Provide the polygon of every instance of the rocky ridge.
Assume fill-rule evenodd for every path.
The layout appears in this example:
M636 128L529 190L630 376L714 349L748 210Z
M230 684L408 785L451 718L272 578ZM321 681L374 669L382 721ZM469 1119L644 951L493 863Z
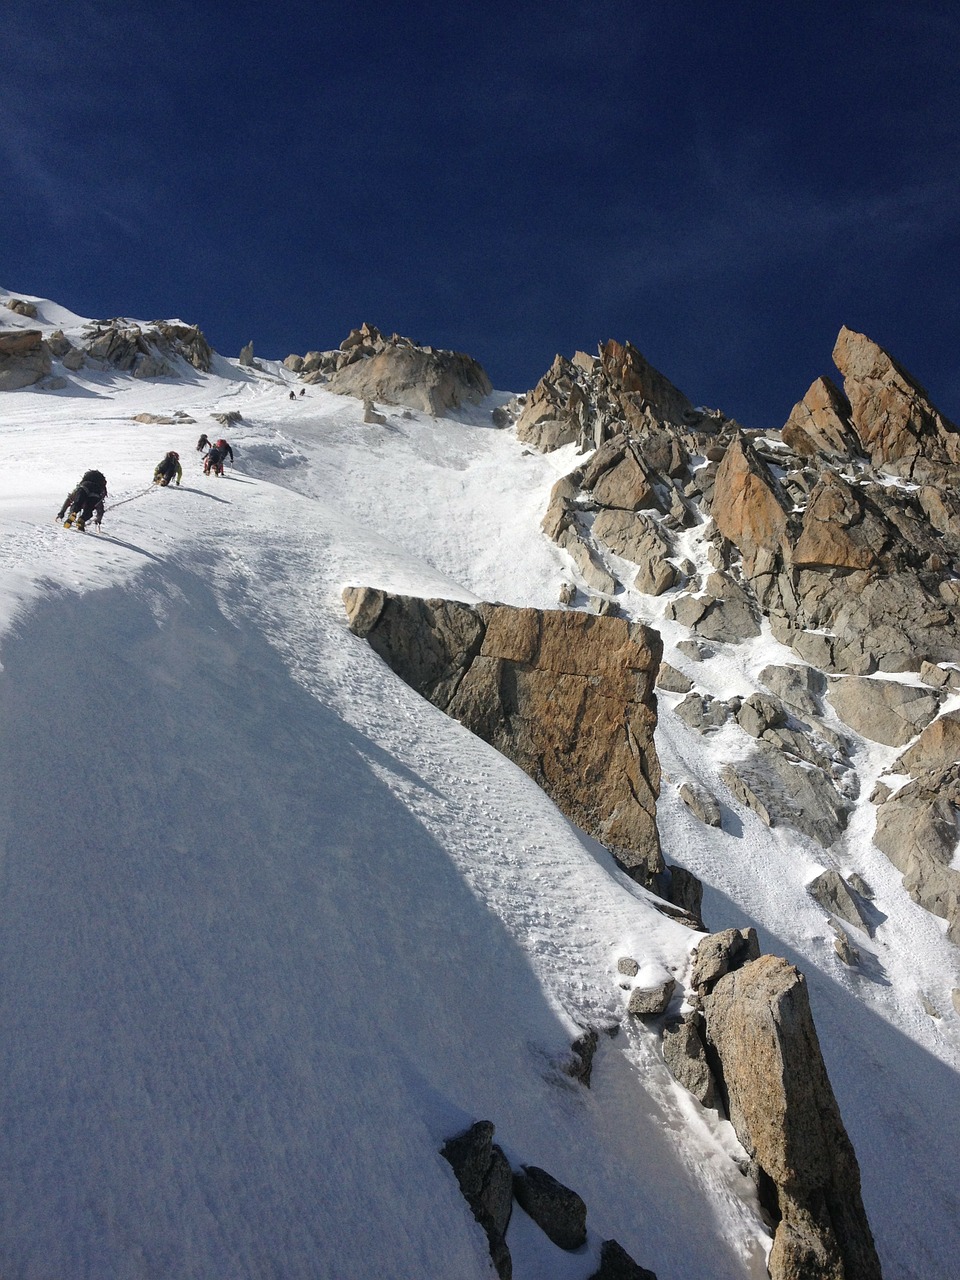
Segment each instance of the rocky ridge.
M61 328L45 333L42 329L0 328L0 390L15 390L37 385L56 390L67 385L67 375L84 367L128 373L136 378L149 379L183 374L185 364L200 372L209 372L214 352L199 328L174 321L155 321L145 326L123 318L87 322L73 338L67 338ZM7 309L17 315L35 319L39 311L34 303L12 297L6 303Z
M435 415L469 404L477 404L492 392L492 386L482 366L469 355L418 344L396 333L386 338L375 326L366 323L352 331L336 350L308 352L305 356L290 354L282 364L307 384L321 383L334 393L354 396L365 401L404 406Z
M921 759L929 777L883 795L876 844L891 853L912 898L947 918L953 938L959 928L953 852L952 722L937 719L960 680L960 503L956 497L960 435L914 378L868 337L843 328L833 351L844 389L819 376L779 430L747 431L721 414L698 410L628 344L603 343L597 357L558 358L530 396L513 406L519 438L544 451L574 443L590 456L555 484L542 528L569 556L571 580L565 599L608 614L640 596L659 598L662 617L689 635L683 669L668 661L657 680L661 691L685 694L675 711L690 728L708 735L735 725L753 741L719 778L728 791L769 825L791 826L827 850L841 837L860 784L845 727L875 743L905 747L925 729L922 745L904 759L916 778ZM768 633L794 651L796 663L767 667L753 696L722 702L697 687L689 662ZM905 841L922 813L926 837Z

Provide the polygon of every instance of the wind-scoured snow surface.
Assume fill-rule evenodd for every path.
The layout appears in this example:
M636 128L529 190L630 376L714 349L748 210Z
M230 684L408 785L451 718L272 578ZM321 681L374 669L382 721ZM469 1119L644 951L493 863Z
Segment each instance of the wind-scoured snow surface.
M412 693L346 625L340 595L345 584L552 608L569 565L538 529L551 485L575 461L568 451L542 458L490 425L489 404L455 422L388 408L386 426L363 425L361 403L313 388L293 402L282 366L245 371L218 357L215 372L149 382L84 369L61 391L25 390L0 397L0 838L2 901L0 1274L9 1279L139 1277L481 1280L491 1273L486 1242L438 1148L477 1119L491 1119L512 1165L537 1164L580 1193L588 1207L589 1243L574 1255L556 1249L518 1208L508 1233L517 1280L585 1280L596 1269L601 1239L613 1237L662 1280L761 1278L769 1242L732 1129L670 1081L653 1032L636 1023L601 1039L589 1092L564 1073L582 1026L613 1028L625 1017L618 956L682 978L698 936L663 918L599 847L576 831L519 769ZM729 736L699 739L673 716L666 698L658 741L667 774L660 814L666 856L703 876L708 926L757 925L764 948L790 957L807 973L828 1068L863 1170L864 1198L888 1277L952 1277L958 1248L957 1018L949 1002L957 965L940 923L907 902L897 874L871 845L866 800L840 850L826 854L786 830L770 832L731 800L723 833L700 827L675 798L686 776L709 784L738 747ZM870 879L883 922L874 939L854 939L868 960L859 976L840 965L823 915L803 886L827 860ZM110 497L101 535L66 532L53 519L67 491L93 466L107 474ZM713 692L741 692L778 647L762 640L700 666L698 681ZM202 477L195 438L224 433L209 415L234 409L244 421L226 430L237 459L222 480ZM172 447L185 465L180 489L150 488L153 465ZM41 328L78 326L79 319L39 299ZM132 415L182 410L196 423L138 425ZM863 769L877 773L893 756L864 750ZM655 606L639 597L624 602L638 618ZM921 1009L922 994L944 1013L936 1022Z

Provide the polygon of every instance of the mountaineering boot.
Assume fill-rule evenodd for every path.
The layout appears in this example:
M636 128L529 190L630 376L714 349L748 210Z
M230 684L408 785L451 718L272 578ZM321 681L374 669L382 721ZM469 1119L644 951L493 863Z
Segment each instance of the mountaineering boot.
M78 517L76 521L76 526L77 530L81 532L85 531L86 521L82 517Z
M63 523L63 528L69 528L73 523L74 517L71 513L64 518Z

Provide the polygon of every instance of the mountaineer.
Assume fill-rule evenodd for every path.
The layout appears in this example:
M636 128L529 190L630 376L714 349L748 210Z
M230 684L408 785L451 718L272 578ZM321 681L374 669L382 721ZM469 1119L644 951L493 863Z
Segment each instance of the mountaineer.
M77 486L66 498L56 518L63 521L64 528L68 528L75 524L78 531L84 531L87 521L95 514L95 526L99 529L104 513L104 501L107 496L107 482L103 473L97 470L86 471ZM64 517L69 506L69 514Z
M170 450L157 465L154 472L153 482L162 487L167 487L176 475L176 485L180 486L182 475L182 467L179 460L179 453Z
M211 472L222 477L224 473L223 466L225 458L228 454L232 464L234 457L232 447L223 439L218 439L210 448L204 459L204 474L208 476Z

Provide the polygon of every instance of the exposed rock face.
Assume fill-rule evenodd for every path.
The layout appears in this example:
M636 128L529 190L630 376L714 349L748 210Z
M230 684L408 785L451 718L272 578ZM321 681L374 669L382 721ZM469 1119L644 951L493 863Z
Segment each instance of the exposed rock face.
M557 1247L570 1251L580 1248L586 1241L586 1205L577 1193L566 1187L540 1167L524 1165L521 1173L514 1175L512 1192L520 1205Z
M761 670L759 680L788 707L800 716L815 717L820 714L820 702L826 689L826 681L820 673L811 667L797 665L770 666Z
M656 717L653 684L663 648L656 633L638 624L576 612L550 611L397 596L365 588L349 588L343 593L353 632L365 638L398 675L429 700L508 756L533 777L571 820L608 846L632 876L651 887L664 867L654 818L660 775L653 739Z
M894 772L907 773L915 777L932 770L941 772L960 759L960 711L945 714L934 720L924 728L914 745L901 755L894 767Z
M761 738L747 759L723 768L721 778L734 796L751 809L769 826L788 825L808 836L825 848L829 848L846 827L848 806L827 772L794 760L773 742Z
M960 436L957 428L932 405L924 389L880 347L865 336L843 327L834 349L833 358L844 377L844 386L851 408L852 421L863 449L874 465L884 467L894 473L914 479L941 478L942 468L960 465Z
M0 329L0 391L21 389L36 384L51 371L52 364L49 351L42 339L42 333L38 330L11 329L7 330Z
M121 319L104 321L94 321L85 327L82 346L87 356L93 360L121 371L131 371L135 377L150 378L173 375L177 359L182 359L201 372L209 371L214 353L199 328L175 322L157 321L146 327Z
M21 315L27 318L36 319L38 312L35 304L26 300L17 298L9 298L6 303L6 307L13 312Z
M743 930L729 929L709 935L700 942L695 952L689 980L696 1001L702 1004L722 977L759 958L760 954L756 932L752 928Z
M466 1132L448 1141L440 1152L452 1166L462 1192L476 1219L487 1235L493 1262L500 1280L512 1280L512 1261L505 1237L512 1211L513 1193L513 1175L509 1163L500 1147L493 1143L494 1125L488 1121L478 1121Z
M716 1109L719 1101L714 1078L708 1062L704 1039L704 1021L701 1014L696 1012L669 1021L664 1030L662 1044L664 1060L673 1077L697 1098L704 1107Z
M723 420L722 416L695 409L686 396L646 361L632 344L611 340L599 346L597 357L579 351L571 360L559 356L528 397L515 426L519 438L546 452L575 441L583 448L594 448L627 429L630 435L642 434L656 442L657 457L650 459L654 468L668 472L682 469L686 460L683 446L673 433L662 431L662 424L715 434Z
M828 911L857 928L869 932L868 925L855 896L850 887L840 874L831 868L816 877L808 886L808 890L818 903Z
M722 817L720 807L715 798L704 790L686 782L680 785L679 792L680 798L689 810L702 822L706 825L718 828L722 826Z
M309 353L300 367L305 381L324 380L332 392L393 405L402 405L435 415L469 404L477 404L493 391L490 382L481 365L471 357L461 353L420 346L396 334L386 339L375 326L365 324L359 329L353 330L337 352ZM289 362L299 357L288 356L285 365Z
M960 812L960 765L953 763L946 769L930 771L881 801L878 810L874 842L902 873L904 886L912 898L926 909L948 921L948 937L960 946L960 873L950 866L957 843L957 816Z
M818 379L794 410L782 434L741 431L722 415L697 412L628 345L606 344L597 357L559 358L529 398L516 426L521 437L546 450L574 440L584 449L597 448L596 456L572 474L563 501L565 521L545 531L563 539L574 522L588 561L605 549L638 565L638 572L622 584L655 595L684 585L673 540L675 532L711 515L718 531L717 577L732 585L709 601L696 589L670 603L669 617L723 643L748 635L749 619L768 618L775 636L821 670L854 675L917 669L922 662L960 662L960 436L903 370L868 338L843 330L834 355L844 375L845 394L825 378ZM919 491L884 483L876 466L921 483ZM740 590L744 600L734 608L729 591ZM596 510L592 528L580 515ZM709 461L694 466L695 454Z
M769 1263L772 1280L880 1280L880 1268L860 1196L859 1169L826 1073L812 1019L804 980L795 968L782 959L765 955L720 978L705 1001L708 1040L722 1064L722 1085L730 1118L739 1138L772 1186L770 1209L779 1216Z
M889 746L904 746L937 714L940 699L932 692L897 682L851 676L831 681L827 697L844 722L864 736Z
M665 980L653 987L635 987L631 993L628 1008L629 1013L642 1018L657 1017L666 1011L676 986L675 980L671 978Z
M800 535L793 550L792 561L796 568L859 570L870 569L878 563L880 552L887 544L887 530L881 518L867 507L858 493L835 472L827 470L811 494L803 517Z
M602 1241L600 1268L590 1276L588 1280L657 1280L655 1273L637 1264L615 1239Z
M544 452L549 452L578 439L585 418L586 396L579 386L575 369L571 362L558 355L550 369L528 396L524 407L516 423L517 437Z
M795 406L782 430L782 438L794 453L806 458L821 456L828 458L846 459L859 450L859 440L850 421L850 406L845 396L828 377L817 378L802 400Z
M770 472L744 437L738 435L726 452L717 472L711 507L712 515L722 535L739 548L744 558L745 572L751 577L762 551L772 555L782 549L787 530L788 501Z
M570 1252L581 1249L587 1239L586 1223L587 1209L581 1197L540 1167L525 1164L519 1173L514 1174L502 1150L493 1143L494 1125L488 1121L480 1121L444 1144L440 1154L451 1164L463 1194L475 1217L486 1233L494 1266L501 1280L512 1280L512 1260L505 1238L512 1212L513 1197L555 1245ZM614 1239L602 1242L600 1266L590 1280L656 1280L655 1274L639 1266Z

